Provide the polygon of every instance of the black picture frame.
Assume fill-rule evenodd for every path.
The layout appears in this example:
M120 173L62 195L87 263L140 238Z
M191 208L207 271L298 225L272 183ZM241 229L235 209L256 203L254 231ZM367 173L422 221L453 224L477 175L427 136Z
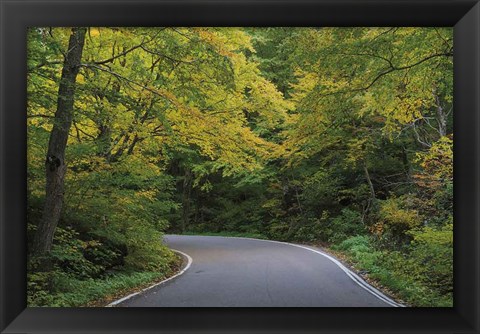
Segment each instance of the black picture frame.
M470 0L346 0L277 0L232 0L228 1L200 0L155 1L151 0L122 0L116 1L0 0L1 49L0 178L1 251L0 312L0 332L5 333L140 333L148 332L171 333L203 332L208 333L282 333L286 332L359 333L389 332L395 333L480 333L480 274L479 202L480 68L480 3ZM31 26L454 26L454 103L456 111L454 118L454 308L26 308L26 39L26 29Z

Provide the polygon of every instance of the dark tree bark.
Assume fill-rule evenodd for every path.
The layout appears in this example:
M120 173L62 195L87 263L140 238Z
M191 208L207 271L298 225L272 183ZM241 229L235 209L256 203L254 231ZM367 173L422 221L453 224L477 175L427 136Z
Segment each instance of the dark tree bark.
M186 168L184 177L183 181L182 202L182 224L181 226L182 232L185 232L189 224L190 209L191 201L191 192L192 188L191 186L192 178L191 171L187 168Z
M408 158L407 150L405 146L402 146L402 161L404 168L404 169L408 182L411 182L412 180L411 166L410 162Z
M98 144L98 155L104 157L108 160L110 159L112 143L111 133L111 129L109 125L110 124L104 123L98 125L99 133L96 139L96 140Z
M371 198L372 200L376 198L376 196L373 184L371 180L369 172L367 166L366 162L364 161L363 167L365 176L369 186L371 194Z
M370 210L371 207L373 202L376 198L375 190L368 170L366 161L363 161L363 168L365 176L366 179L369 186L371 195L370 197L363 208L363 211L361 220L362 224L365 224L365 219Z
M73 28L69 40L68 49L66 53L62 71L58 94L57 107L55 115L53 128L50 134L48 150L45 163L46 171L46 191L44 208L42 218L38 226L34 239L32 252L36 255L41 255L50 251L55 231L60 217L63 204L64 194L64 180L66 171L65 156L65 151L69 132L72 124L74 99L76 78L80 68L86 31L86 27Z

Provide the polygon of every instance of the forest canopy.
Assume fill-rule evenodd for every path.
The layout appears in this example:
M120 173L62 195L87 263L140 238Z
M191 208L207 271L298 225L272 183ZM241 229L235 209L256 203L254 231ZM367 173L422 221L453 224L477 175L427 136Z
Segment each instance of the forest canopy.
M28 301L30 306L78 306L87 304L115 291L169 274L176 264L175 254L161 242L163 233L218 233L322 245L338 253L405 302L415 306L453 306L453 29L445 28L384 27L380 28L217 28L202 27L116 28L106 27L44 28L28 29L27 85L28 234L29 248Z

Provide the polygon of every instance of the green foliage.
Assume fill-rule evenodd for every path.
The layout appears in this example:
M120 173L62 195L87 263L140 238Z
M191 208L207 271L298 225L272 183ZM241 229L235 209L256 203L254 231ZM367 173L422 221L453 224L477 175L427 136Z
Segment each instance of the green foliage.
M83 279L87 278L100 276L107 268L88 260L84 256L84 251L92 246L95 248L99 246L99 242L95 240L88 242L78 239L79 233L69 228L66 229L58 228L55 237L55 243L49 255L50 256L54 266L57 267L67 274L71 274ZM115 251L107 249L104 253L110 253L109 259L115 259L118 255Z
M351 236L361 235L361 234L365 233L365 226L363 225L361 217L359 213L346 208L347 209L343 209L340 215L332 219L326 228L327 241L334 243L338 243L346 239Z
M424 220L416 207L418 207L418 201L413 195L405 195L400 197L392 197L379 203L378 221L377 221L372 230L379 238L384 243L389 243L393 246L403 243L407 240L406 232L410 230L418 227L422 224Z
M447 224L439 228L425 227L421 229L409 232L413 237L410 255L411 269L411 274L416 276L419 280L433 289L440 291L443 294L453 294L453 224Z
M307 177L302 183L301 185L303 189L301 197L302 201L307 208L312 211L321 214L320 210L335 205L341 195L341 185L339 181L338 176L325 168L322 168L315 171L312 175Z
M80 280L72 276L68 276L61 272L46 272L35 273L30 276L28 282L28 291L27 302L30 307L40 306L59 307L78 307L85 306L91 303L100 301L137 287L165 277L167 273L153 272L147 272L127 272L119 273L103 279L95 280L91 279L87 280ZM57 289L54 292L37 288L46 280L52 280Z
M444 136L434 143L427 152L421 152L417 153L417 160L426 173L429 173L431 177L439 182L447 183L453 181L453 139Z
M294 235L291 239L304 242L316 242L324 240L328 238L326 234L326 220L328 219L328 215L325 211L323 216L319 219L314 219L310 220L307 224L301 226L296 230Z
M195 235L214 236L233 237L263 239L269 239L264 235L259 233L249 232L235 232L231 231L215 232L198 232L195 231L191 232L185 232L182 234L187 235Z
M451 307L453 303L452 292L453 277L452 262L451 245L447 244L452 232L447 230L436 232L443 235L444 242L425 243L423 240L433 240L431 231L419 232L421 242L414 244L411 252L406 254L398 251L380 250L371 237L363 236L352 237L332 248L346 254L356 267L367 273L369 278L374 279L411 305L423 307Z
M453 95L452 28L360 28L246 28L166 27L162 28L89 28L77 81L73 118L66 151L65 203L49 259L31 258L28 284L30 305L79 305L99 297L104 292L136 284L155 272L166 274L175 256L160 242L164 232L187 232L259 237L280 240L328 244L350 257L361 268L416 306L451 305L452 283L453 165ZM36 226L42 217L45 188L45 156L55 116L64 53L68 43L68 28L33 28L28 31L27 133L28 137L28 238L30 246ZM110 275L128 269L138 274ZM38 268L42 261L50 262L46 271Z
M357 251L363 252L367 252L371 247L371 241L369 237L367 236L355 236L347 239L343 241L333 248L335 249L347 251L347 250L354 253L359 252Z
M160 242L162 234L153 232L149 227L129 229L126 234L126 243L128 251L128 254L125 258L125 263L128 268L151 271L154 270L158 270L161 272L165 272L174 257L173 252L167 248Z
M42 306L61 307L84 306L89 303L117 294L123 290L133 288L156 279L165 277L172 272L172 265L177 265L177 259L172 252L159 242L159 239L154 236L150 236L151 245L131 249L127 244L128 253L126 257L122 250L109 241L103 242L95 239L81 240L81 234L71 228L58 228L55 237L53 249L46 257L29 257L27 283L27 300L29 306ZM146 239L144 235L128 239L133 242ZM30 230L35 228L30 225Z

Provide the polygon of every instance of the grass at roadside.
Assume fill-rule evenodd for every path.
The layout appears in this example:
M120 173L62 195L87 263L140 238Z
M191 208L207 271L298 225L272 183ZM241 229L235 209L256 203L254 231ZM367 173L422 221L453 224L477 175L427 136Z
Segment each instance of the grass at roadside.
M161 272L145 271L141 272L135 271L120 271L106 278L81 280L65 276L61 277L57 275L54 279L56 286L56 293L49 293L45 291L39 291L29 303L29 307L34 306L65 307L81 307L104 306L113 301L131 293L135 292L161 281L173 275L179 271L181 267L183 259L179 254L166 272Z
M447 293L441 294L436 290L431 288L427 282L420 277L415 275L411 261L405 258L401 253L393 251L377 250L371 247L367 238L358 236L348 239L338 245L334 245L326 249L348 264L368 282L391 296L398 301L410 306L419 307L453 307L453 297L452 293Z

